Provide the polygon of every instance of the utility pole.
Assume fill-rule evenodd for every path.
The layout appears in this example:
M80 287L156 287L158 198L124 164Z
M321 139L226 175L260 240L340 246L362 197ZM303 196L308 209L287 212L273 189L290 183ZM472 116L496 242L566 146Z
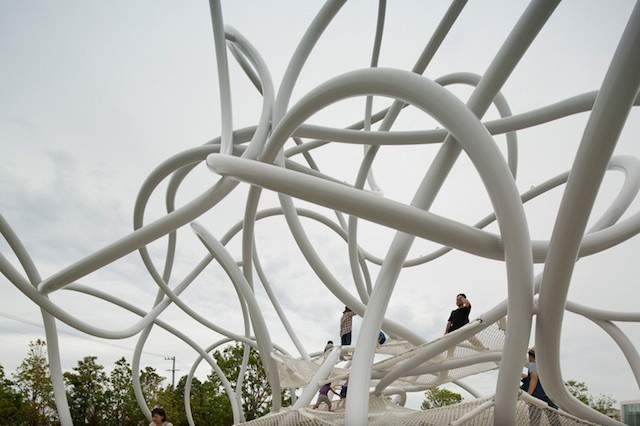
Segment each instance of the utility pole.
M176 387L175 386L175 372L178 371L180 371L175 368L175 356L171 356L173 357L165 357L165 360L171 360L172 362L172 368L167 370L172 372L172 388Z

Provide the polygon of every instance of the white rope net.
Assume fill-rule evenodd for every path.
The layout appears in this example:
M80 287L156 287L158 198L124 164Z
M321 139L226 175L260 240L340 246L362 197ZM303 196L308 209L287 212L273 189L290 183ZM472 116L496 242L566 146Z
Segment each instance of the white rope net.
M369 409L367 421L369 425L439 426L444 425L489 426L494 424L494 412L493 397L489 397L427 410L413 410L397 405L388 397L371 395L369 399ZM287 426L302 425L307 426L336 425L345 426L345 408L341 401L332 401L332 412L328 411L325 405L321 405L319 409L305 408L296 410L288 409L248 422L247 425L256 426L269 426L274 425ZM565 412L551 408L522 392L518 400L516 410L516 422L514 426L536 425L545 426L567 426L590 425L595 424L577 418Z
M396 387L413 386L419 386L428 389L469 376L500 368L499 360L483 362L478 362L478 354L495 354L500 355L504 342L505 334L504 321L492 323L474 336L454 346L450 349L425 361L420 367L426 373L418 375L405 376L391 384ZM323 355L306 360L273 351L272 358L276 361L282 387L297 388L306 387L325 360ZM445 337L441 338L419 346L415 346L404 340L390 339L382 345L376 346L376 355L387 356L373 364L372 372L382 373L413 359ZM347 346L342 349L343 358L333 369L326 381L331 382L338 380L344 381L350 372L343 360L351 358L354 346ZM448 368L442 364L445 362L458 361L457 365L464 364L460 367ZM372 387L376 384L378 380L372 380ZM465 365L464 360L469 360Z

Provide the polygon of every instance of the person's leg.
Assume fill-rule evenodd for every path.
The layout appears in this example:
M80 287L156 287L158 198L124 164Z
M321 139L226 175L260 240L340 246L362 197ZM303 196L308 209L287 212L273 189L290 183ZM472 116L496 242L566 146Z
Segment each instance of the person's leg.
M351 344L352 336L352 332L349 332L341 336L341 342L342 346L347 346ZM344 354L344 350L341 354L340 359L343 361L347 359L347 358Z
M328 411L332 411L331 401L328 396L329 395L321 395L322 401L323 402L328 406Z
M456 346L457 345L450 346L447 352L447 359L452 358L454 354Z
M443 370L438 373L438 379L441 383L445 382L448 376L449 370ZM445 360L453 357L455 351L456 345L452 345L447 351L447 356Z
M317 409L319 406L321 402L321 395L318 395L316 402L312 408L313 409Z
M481 352L489 350L488 349L477 337L473 336L472 336L468 338L468 340L478 352Z
M344 345L349 345L351 344L352 336L352 332L349 332L341 336L341 344Z

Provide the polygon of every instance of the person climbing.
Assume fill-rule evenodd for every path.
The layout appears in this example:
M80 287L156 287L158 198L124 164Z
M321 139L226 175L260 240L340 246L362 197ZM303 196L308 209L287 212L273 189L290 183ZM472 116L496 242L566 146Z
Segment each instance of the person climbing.
M332 388L330 383L327 383L321 387L319 391L318 396L316 403L313 407L313 409L317 409L321 403L325 403L328 407L328 411L332 411L331 398L327 395L330 391L337 395L337 392Z

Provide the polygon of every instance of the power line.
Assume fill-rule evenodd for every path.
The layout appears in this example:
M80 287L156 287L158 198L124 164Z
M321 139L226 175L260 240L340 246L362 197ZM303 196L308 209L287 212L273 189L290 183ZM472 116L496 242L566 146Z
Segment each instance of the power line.
M133 348L120 345L106 341L106 342L97 338L93 338L92 336L85 335L63 329L57 330L61 334L65 334L69 336L86 340L112 347L129 351L133 351ZM25 324L44 329L44 326L40 323L23 318L10 314L4 312L0 312L0 317L2 317L24 323ZM160 357L166 357L166 355L143 350L142 353L149 355ZM20 333L13 330L10 330L17 334L23 334L25 333Z

